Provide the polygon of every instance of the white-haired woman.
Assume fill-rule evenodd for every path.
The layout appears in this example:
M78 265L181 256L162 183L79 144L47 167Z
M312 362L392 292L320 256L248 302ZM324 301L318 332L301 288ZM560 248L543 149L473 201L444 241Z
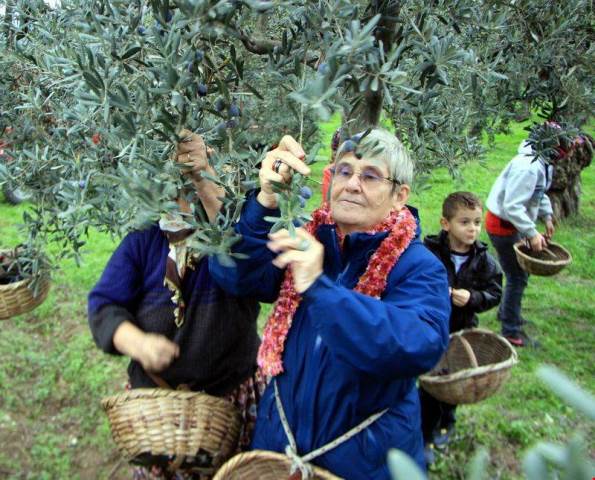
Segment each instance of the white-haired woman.
M307 470L309 461L348 479L390 479L385 457L389 448L397 448L409 454L423 467L424 461L416 377L436 364L447 346L450 305L446 273L441 263L419 242L417 219L406 205L414 168L405 147L391 134L378 129L345 141L339 148L331 186L330 201L313 213L311 222L298 230L294 238L286 230L271 234L266 217L278 215L276 198L271 182L289 181L292 170L309 175L302 148L292 137L284 137L277 148L266 155L260 171L260 190L249 195L236 230L244 236L235 251L248 255L230 269L211 258L210 270L222 287L235 294L254 296L262 301L277 301L266 326L258 360L263 372L272 378L260 403L252 448L286 452L292 457L295 469Z

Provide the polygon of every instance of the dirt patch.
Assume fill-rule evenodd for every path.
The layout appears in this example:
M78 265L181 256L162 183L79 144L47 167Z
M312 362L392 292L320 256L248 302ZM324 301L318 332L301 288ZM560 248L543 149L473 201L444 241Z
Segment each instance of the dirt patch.
M110 454L106 456L104 452L100 452L95 450L91 450L84 453L81 457L76 459L76 465L74 469L82 480L94 480L98 478L102 478L112 480L128 480L132 477L131 472L131 468L125 460L120 455L116 450L112 450Z
M516 476L520 476L522 471L522 461L520 458L520 450L518 447L514 448L509 448L505 447L496 447L490 451L490 464L494 472L496 472L497 475L489 478L502 478L502 472L506 472L507 478L511 472Z

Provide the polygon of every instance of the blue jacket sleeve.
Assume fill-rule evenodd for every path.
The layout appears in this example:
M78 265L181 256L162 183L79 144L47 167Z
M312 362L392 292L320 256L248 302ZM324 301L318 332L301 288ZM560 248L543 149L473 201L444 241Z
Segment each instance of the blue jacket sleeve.
M236 232L241 235L241 239L232 249L233 253L243 254L243 258L234 259L235 266L225 266L215 257L209 258L209 268L211 274L222 289L230 294L238 296L251 296L260 301L271 303L277 299L284 271L277 268L271 263L275 255L267 247L268 237L272 224L264 220L264 216L279 216L279 210L264 208L256 199L256 190L249 193L238 222L235 227Z
M95 343L105 352L115 354L119 353L113 345L113 336L117 328L125 321L130 321L134 323L134 307L142 288L142 267L140 259L143 250L140 244L140 233L134 232L125 237L108 262L98 282L89 294L88 301L88 321Z
M304 293L305 305L323 341L336 357L357 369L382 378L410 378L429 371L439 360L447 347L449 335L448 324L451 311L446 272L442 264L420 244L409 247L415 251L404 253L397 265L390 274L387 288L382 299L377 299L337 285L324 274Z

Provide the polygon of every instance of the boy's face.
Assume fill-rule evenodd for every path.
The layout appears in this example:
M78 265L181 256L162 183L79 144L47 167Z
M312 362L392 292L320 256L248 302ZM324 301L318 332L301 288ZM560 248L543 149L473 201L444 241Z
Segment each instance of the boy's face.
M442 228L448 233L451 248L458 251L467 251L477 239L481 231L482 215L482 209L478 207L474 209L459 207L456 211L455 215L450 219L442 218L441 223Z

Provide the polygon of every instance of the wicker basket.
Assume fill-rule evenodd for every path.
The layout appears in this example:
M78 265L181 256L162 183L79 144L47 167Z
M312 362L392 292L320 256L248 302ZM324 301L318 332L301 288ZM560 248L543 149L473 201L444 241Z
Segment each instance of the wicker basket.
M132 463L144 465L159 465L173 469L181 468L210 475L236 452L241 425L241 417L239 411L227 400L202 393L176 390L139 388L117 395L105 398L101 402L109 418L113 438L122 454Z
M0 285L0 320L7 319L27 312L32 310L42 303L47 297L50 287L50 280L49 276L44 276L40 281L39 288L36 296L33 295L33 291L28 288L30 281L29 279L24 280L4 285Z
M511 367L517 363L517 353L506 339L488 330L480 329L469 329L452 334L448 350L433 370L419 378L421 387L437 399L446 403L453 405L475 403L485 399L494 394L509 377Z
M290 473L291 461L286 455L274 452L261 450L254 450L254 451L238 454L225 463L212 479L215 480L286 480L290 479ZM310 480L340 480L342 479L321 468L313 466L313 475ZM295 476L296 480L301 478L298 472Z
M516 254L517 260L522 269L531 274L541 276L550 276L556 274L572 262L572 257L569 251L557 243L550 242L547 248L540 252L532 251L524 240L515 244L513 248Z

